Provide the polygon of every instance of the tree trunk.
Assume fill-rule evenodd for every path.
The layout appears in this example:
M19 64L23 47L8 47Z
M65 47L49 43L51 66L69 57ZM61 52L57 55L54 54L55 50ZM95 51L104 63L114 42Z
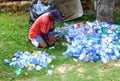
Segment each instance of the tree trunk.
M96 5L97 9L96 13L97 11L97 15L96 16L98 17L96 17L98 21L105 22L114 23L114 12L115 0L96 0Z

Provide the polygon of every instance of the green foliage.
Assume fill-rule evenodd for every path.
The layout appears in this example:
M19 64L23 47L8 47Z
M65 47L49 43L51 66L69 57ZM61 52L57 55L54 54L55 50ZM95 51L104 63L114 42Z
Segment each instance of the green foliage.
M106 65L99 61L95 63L91 62L83 63L85 62L79 62L72 58L64 58L63 59L62 54L66 49L66 47L62 46L62 42L67 41L63 38L58 39L58 43L54 46L56 48L52 49L48 48L46 49L42 49L36 48L29 43L28 40L28 34L29 26L28 22L29 18L29 14L24 13L16 14L12 15L11 13L0 13L0 66L0 81L120 81L120 77L119 72L120 72L119 65L119 61L116 61L110 62L107 64ZM41 71L29 71L25 68L26 69L23 69L21 74L17 76L15 73L15 72L17 68L15 66L14 68L7 65L3 64L4 59L11 59L13 56L13 54L20 50L24 52L25 51L29 51L31 52L37 50L45 51L48 53L57 57L57 59L51 63L56 67L52 68L53 74L53 76L46 76L48 68L40 70ZM81 17L74 20L69 21L68 23L73 23L90 21L94 21L95 19L95 14L91 14L93 15L85 15ZM119 18L120 18L119 12L116 12L115 17L115 23L120 24ZM55 27L62 27L65 25L62 23L55 23Z

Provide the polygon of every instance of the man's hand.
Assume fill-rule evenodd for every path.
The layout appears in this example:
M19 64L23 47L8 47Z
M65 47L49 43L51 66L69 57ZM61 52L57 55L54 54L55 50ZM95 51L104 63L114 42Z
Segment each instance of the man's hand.
M57 41L57 40L53 35L49 34L43 36L44 38L44 39L49 46L54 45Z

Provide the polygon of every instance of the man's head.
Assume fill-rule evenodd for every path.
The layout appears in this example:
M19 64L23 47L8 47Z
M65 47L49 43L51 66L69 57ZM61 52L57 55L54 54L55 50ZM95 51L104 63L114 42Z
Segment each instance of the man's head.
M51 13L51 14L53 17L55 21L60 22L60 11L56 10L52 10Z

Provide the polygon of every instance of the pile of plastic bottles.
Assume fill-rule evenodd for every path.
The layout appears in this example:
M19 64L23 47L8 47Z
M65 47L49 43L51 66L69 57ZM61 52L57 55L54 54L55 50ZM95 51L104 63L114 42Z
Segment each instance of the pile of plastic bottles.
M45 5L41 3L41 1L38 0L37 2L36 1L31 5L30 10L31 10L32 14L33 12L37 14L33 14L33 15L39 15L41 14L44 12L48 9L50 8L50 5ZM35 3L36 2L36 3Z
M120 58L120 26L115 24L111 24L106 22L101 22L96 21L92 22L86 22L86 24L82 23L72 24L68 24L68 25L65 31L67 31L67 34L64 33L65 37L66 37L67 41L69 44L69 46L67 46L67 50L63 53L63 55L65 58L68 57L72 57L76 58L81 61L86 62L90 61L91 60L95 62L101 59L103 63L107 63L110 60L116 60Z
M68 27L58 27L56 28L51 32L50 33L56 37L59 38L63 37L68 36L69 31L68 33L69 30Z
M26 67L29 71L34 70L41 70L42 68L46 68L50 67L50 63L53 62L51 61L56 59L56 57L48 54L49 53L38 51L34 51L33 53L27 52L29 51L21 52L23 51L19 51L15 53L13 58L10 60L5 59L4 62L4 64L8 64L12 67L17 67L21 69L25 68Z

